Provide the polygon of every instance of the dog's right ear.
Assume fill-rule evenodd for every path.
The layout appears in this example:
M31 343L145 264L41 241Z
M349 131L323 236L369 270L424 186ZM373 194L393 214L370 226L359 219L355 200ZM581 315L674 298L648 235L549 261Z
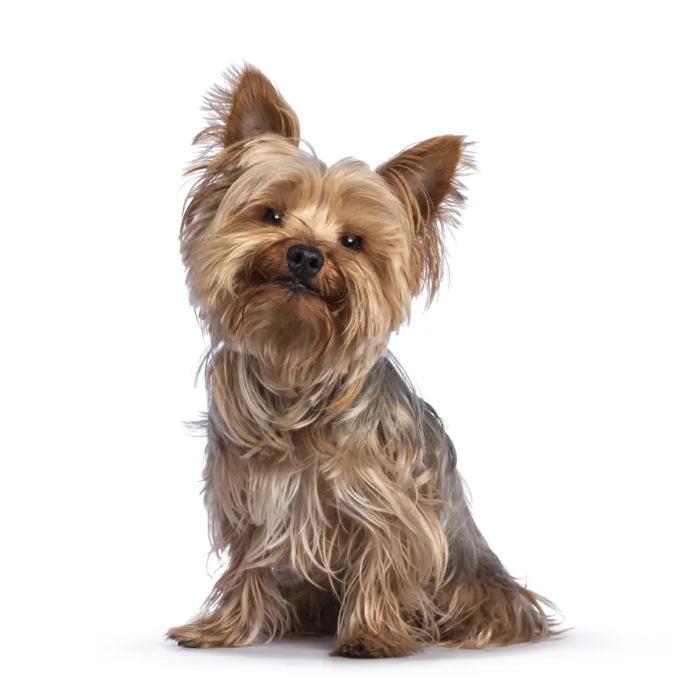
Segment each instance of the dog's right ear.
M218 125L217 129L222 145L226 147L240 141L271 133L283 136L298 144L300 135L299 121L294 111L275 88L265 75L251 65L245 65L242 69L229 71L226 75L226 84L222 87L215 88L208 98L206 105L214 114Z

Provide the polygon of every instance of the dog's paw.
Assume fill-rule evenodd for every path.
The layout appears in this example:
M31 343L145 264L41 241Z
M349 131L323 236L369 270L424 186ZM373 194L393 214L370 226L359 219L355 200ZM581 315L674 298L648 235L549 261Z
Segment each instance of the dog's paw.
M190 624L177 627L171 629L166 633L166 638L174 642L180 647L205 649L223 647L236 647L229 633L219 629L214 625L210 625L203 621L196 621Z
M416 651L414 646L410 644L406 645L388 644L376 636L364 636L340 642L338 646L331 654L332 656L349 658L354 659L374 659L398 657L403 657L412 654Z
M212 647L212 645L207 645L204 637L204 633L194 625L186 625L173 628L168 631L166 635L167 639L175 642L178 646L188 648L195 648Z
M165 637L182 647L207 649L216 648L238 648L248 646L254 642L255 635L248 630L238 622L225 622L214 616L203 616L188 624L169 629Z
M360 640L356 640L340 645L332 654L335 656L357 659L373 659L377 658L390 657L384 649L380 647L368 645L365 641Z

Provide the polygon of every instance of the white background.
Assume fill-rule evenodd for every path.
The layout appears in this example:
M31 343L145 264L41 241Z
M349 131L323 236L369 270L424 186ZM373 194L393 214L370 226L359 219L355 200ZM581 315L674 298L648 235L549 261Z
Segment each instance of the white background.
M696 280L694 25L687 2L591 2L209 3L18 3L4 9L1 32L2 324L1 640L3 693L141 694L288 693L566 693L692 693L694 640L692 471L696 461ZM191 651L164 644L163 631L193 614L210 588L205 516L199 496L203 441L187 436L182 425L205 404L193 375L205 345L187 301L176 242L184 192L180 172L193 153L188 143L202 125L201 96L226 66L245 60L267 72L299 114L304 135L328 163L349 154L375 165L417 140L444 133L465 133L475 140L479 172L468 179L470 204L451 240L451 280L430 312L415 318L393 341L393 350L450 427L480 526L512 572L559 604L573 630L558 642L479 653L434 651L406 660L370 662L331 659L328 642L294 641L233 651Z

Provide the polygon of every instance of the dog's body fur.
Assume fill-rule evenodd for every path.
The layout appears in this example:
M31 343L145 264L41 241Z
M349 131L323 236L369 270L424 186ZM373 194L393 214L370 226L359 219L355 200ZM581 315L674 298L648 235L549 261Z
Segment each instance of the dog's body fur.
M516 583L490 549L472 519L456 467L455 450L434 410L421 400L386 348L390 334L408 318L411 299L425 288L434 296L442 274L442 225L462 200L456 174L470 164L462 137L445 136L420 143L373 172L361 163L346 159L330 168L299 148L299 125L293 111L260 72L248 66L211 95L212 124L198 138L208 147L190 171L202 174L191 194L182 226L182 251L193 302L212 339L205 372L209 396L204 496L213 548L228 563L198 619L168 632L171 639L190 647L244 646L258 638L294 633L338 636L336 655L352 657L406 656L429 644L476 648L539 639L548 636L550 622L541 605L545 600ZM296 265L293 252L303 265L319 257L319 269Z

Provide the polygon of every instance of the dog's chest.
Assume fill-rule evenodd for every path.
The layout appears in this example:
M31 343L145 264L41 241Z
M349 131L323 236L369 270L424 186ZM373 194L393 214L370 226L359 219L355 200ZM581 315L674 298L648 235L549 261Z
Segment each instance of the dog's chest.
M318 532L320 527L331 525L335 515L335 499L331 486L320 472L318 467L311 466L298 471L283 472L272 467L261 471L255 470L248 475L246 486L246 517L254 525L267 530L268 534L283 534L290 530L298 531L308 526Z
M338 524L338 514L331 486L323 475L313 466L299 471L283 473L277 470L254 471L247 478L244 516L256 530L253 537L251 553L253 557L275 567L287 567L300 576L313 577L333 572L336 547L342 543L339 538L343 533L343 526Z

